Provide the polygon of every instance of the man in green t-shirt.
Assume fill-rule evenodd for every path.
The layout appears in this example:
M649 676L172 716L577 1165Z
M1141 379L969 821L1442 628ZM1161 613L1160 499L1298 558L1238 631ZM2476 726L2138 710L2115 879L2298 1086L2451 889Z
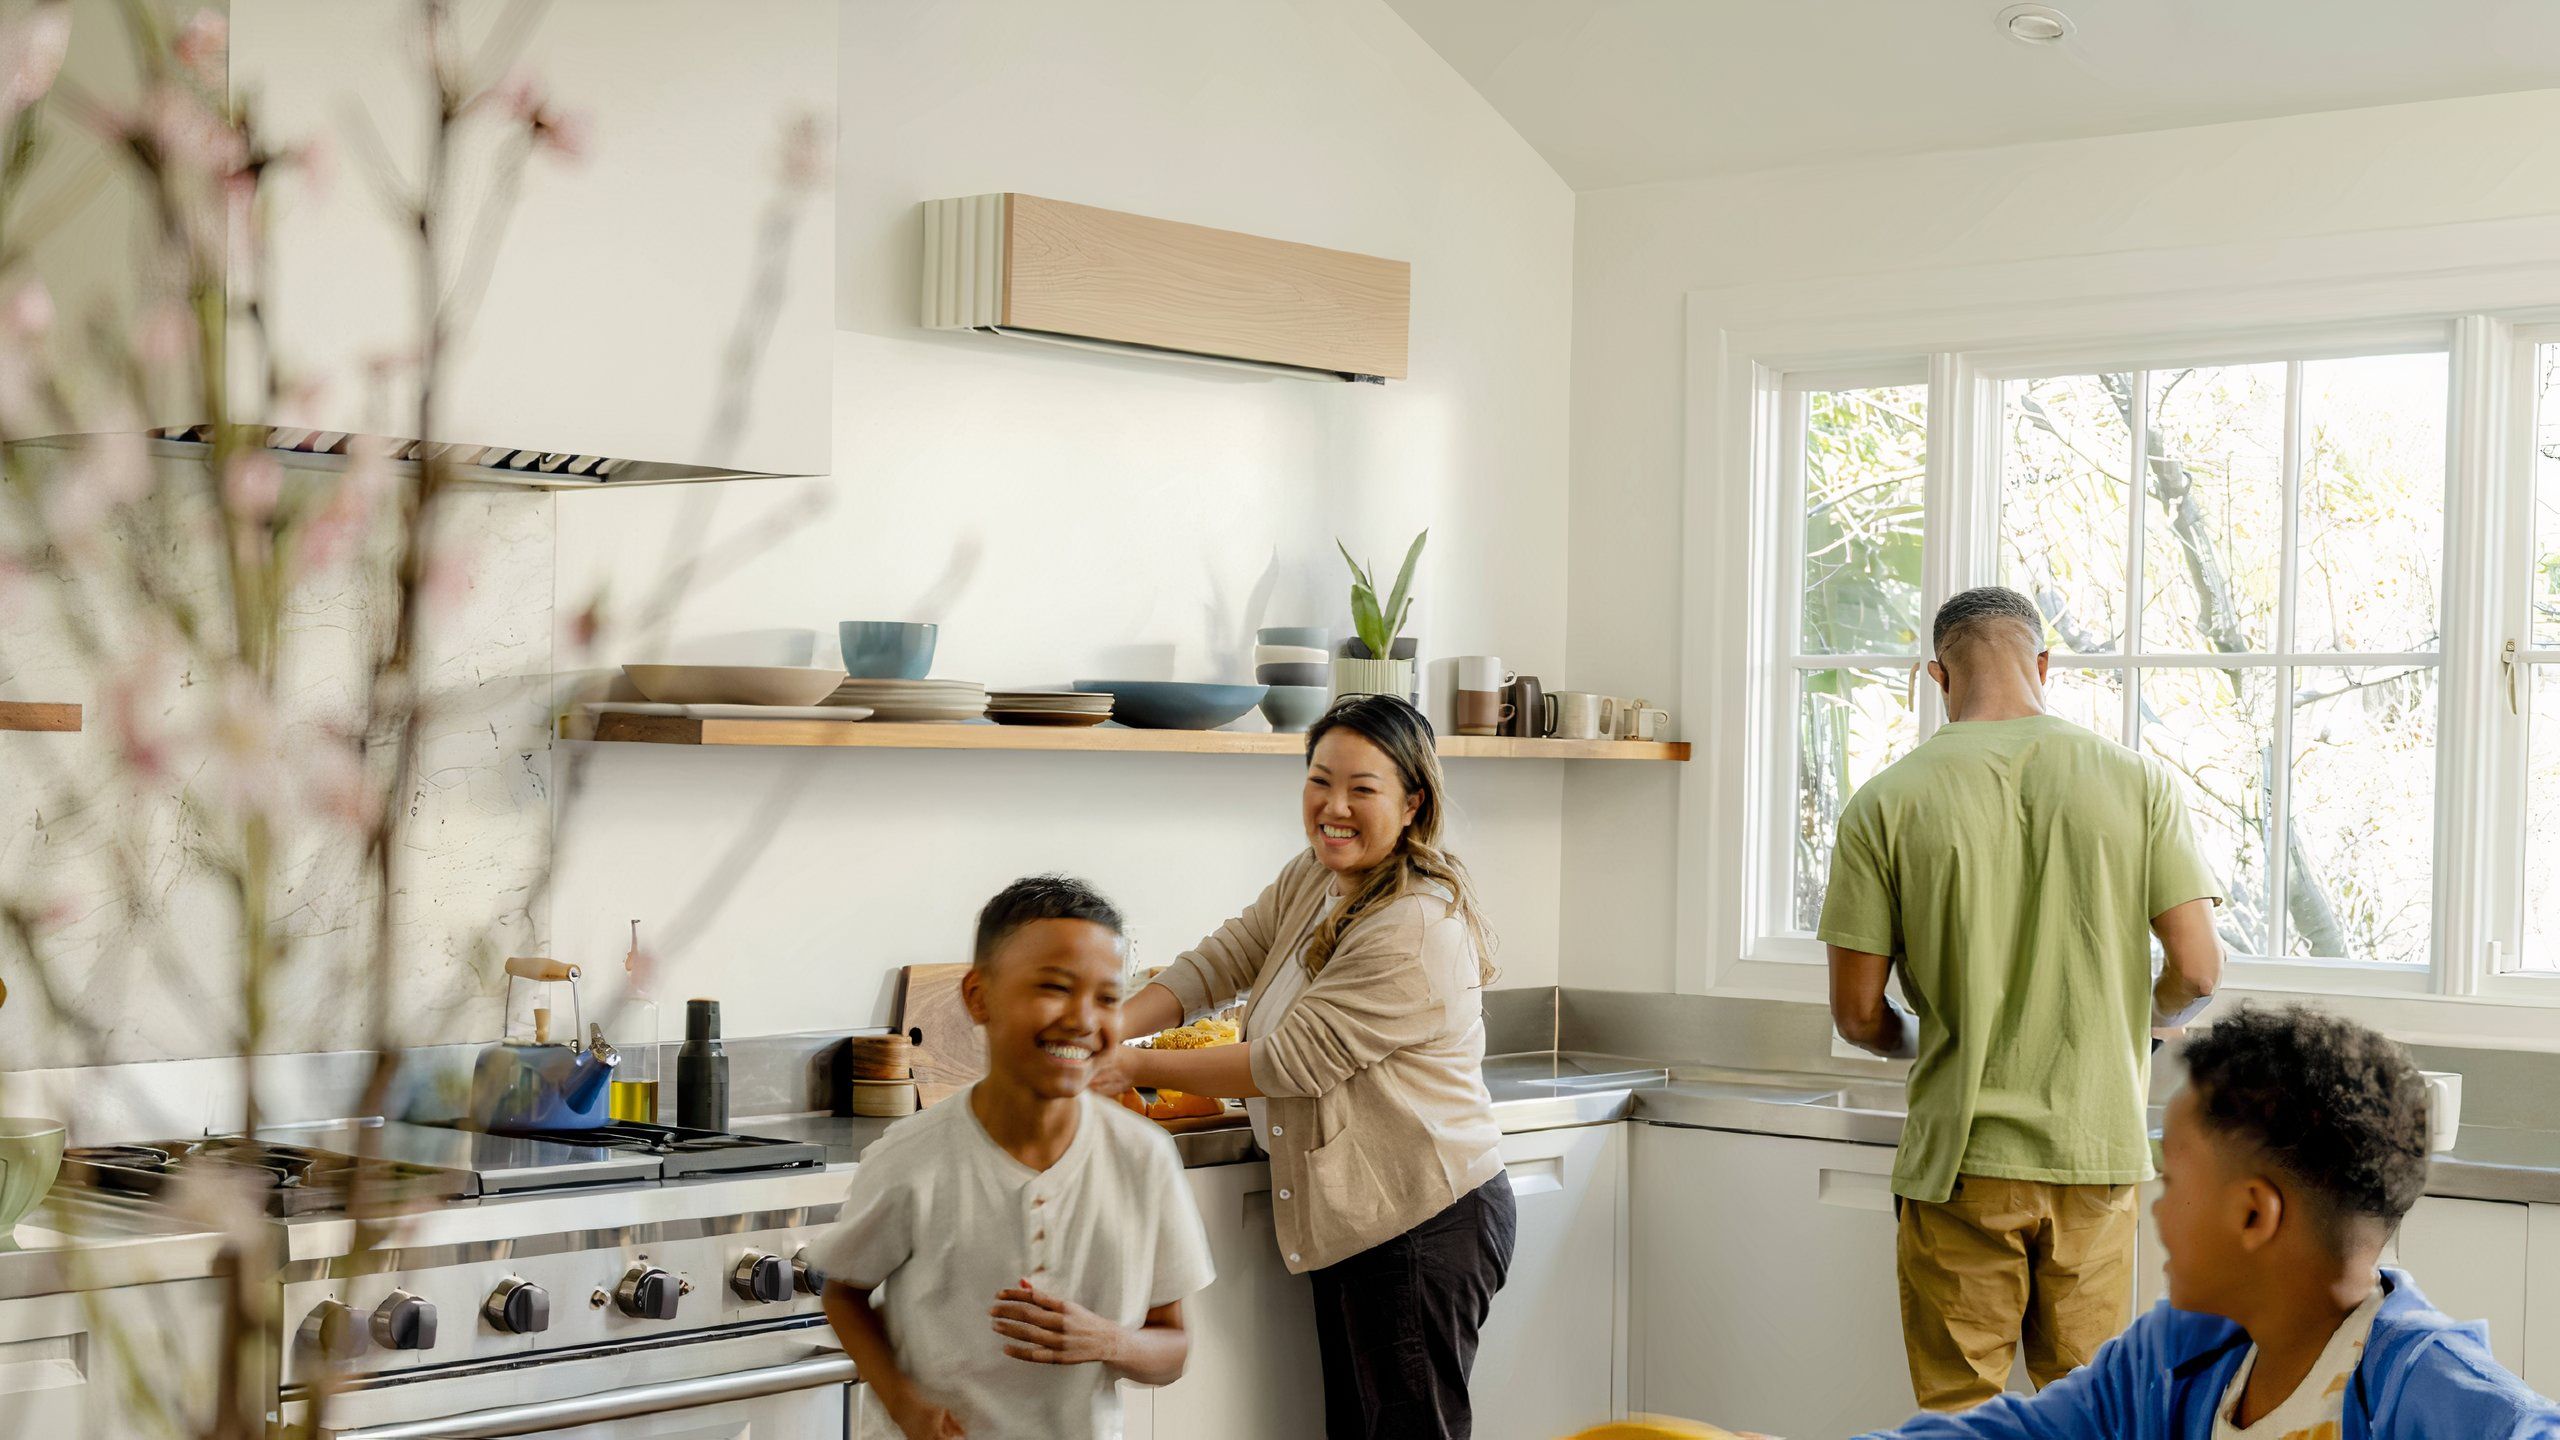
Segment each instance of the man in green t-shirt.
M1931 676L1944 690L1948 723L1857 791L1840 819L1819 934L1829 949L1831 1007L1841 1035L1873 1052L1910 1058L1908 1117L1894 1172L1903 1323L1915 1394L1924 1409L1965 1409L2000 1392L2022 1339L2030 1375L2039 1387L2078 1367L2130 1320L2136 1184L2152 1176L2145 1118L2151 1031L2188 1020L2217 985L2223 960L2211 917L2222 891L2197 848L2177 780L2162 764L2046 712L2043 619L2022 594L1986 586L1951 598L1934 618ZM1909 1012L1886 996L1887 976L1898 962ZM2157 935L2166 959L2155 977L2150 940Z

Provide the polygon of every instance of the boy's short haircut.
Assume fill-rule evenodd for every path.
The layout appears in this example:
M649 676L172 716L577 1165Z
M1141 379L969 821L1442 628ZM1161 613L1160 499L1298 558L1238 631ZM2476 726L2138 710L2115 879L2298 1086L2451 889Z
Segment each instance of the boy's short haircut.
M2326 1212L2313 1217L2335 1247L2350 1248L2352 1221L2378 1221L2387 1233L2420 1198L2429 1170L2429 1123L2425 1083L2405 1048L2362 1025L2305 1007L2270 1010L2243 1005L2185 1043L2183 1059L2200 1115L2210 1129L2251 1146Z
M973 965L983 971L1004 941L1024 927L1041 920L1074 919L1102 925L1116 934L1126 934L1122 913L1097 890L1083 880L1055 874L1026 877L1009 884L986 903L978 918L973 953Z
M2003 630L2011 630L2036 650L2044 649L2045 620L2033 602L2020 592L2005 586L1991 585L1965 590L1942 603L1932 622L1932 652L1942 660L1980 640L1992 638Z

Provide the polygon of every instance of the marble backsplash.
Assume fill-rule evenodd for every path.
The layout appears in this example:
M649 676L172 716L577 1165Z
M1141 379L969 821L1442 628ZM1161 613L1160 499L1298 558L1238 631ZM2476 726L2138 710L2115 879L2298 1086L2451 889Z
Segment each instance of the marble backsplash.
M83 702L88 725L76 735L0 735L0 897L43 914L51 960L40 976L11 947L0 947L0 975L11 991L0 1011L0 1072L232 1055L244 1052L237 912L206 849L216 842L183 797L212 794L236 804L245 787L293 791L275 809L296 818L279 850L279 925L293 943L255 1049L278 1053L483 1041L499 1033L504 954L542 953L552 818L553 498L546 492L488 487L449 494L443 523L459 568L430 582L439 599L424 643L423 684L432 701L404 836L391 975L370 974L375 889L351 830L311 818L327 801L308 792L313 770L284 739L261 771L176 742L162 783L144 784L114 761L119 735L200 730L212 699L181 656L156 667L112 644L137 632L105 616L109 661L84 663L62 624L62 595L38 579L0 632L0 697ZM358 563L304 582L288 605L275 735L358 711L366 663L389 621L388 564ZM162 459L159 482L204 484L197 462ZM393 1033L375 1037L363 1024L378 1002Z

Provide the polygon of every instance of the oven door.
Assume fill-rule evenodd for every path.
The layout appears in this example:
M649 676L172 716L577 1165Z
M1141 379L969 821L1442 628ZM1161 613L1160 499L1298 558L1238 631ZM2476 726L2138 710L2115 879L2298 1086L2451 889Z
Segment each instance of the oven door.
M751 1335L610 1346L555 1356L525 1356L357 1382L326 1398L288 1392L283 1409L285 1424L318 1440L494 1440L498 1437L544 1437L548 1440L842 1440L848 1433L853 1362L830 1344L826 1329L803 1326Z

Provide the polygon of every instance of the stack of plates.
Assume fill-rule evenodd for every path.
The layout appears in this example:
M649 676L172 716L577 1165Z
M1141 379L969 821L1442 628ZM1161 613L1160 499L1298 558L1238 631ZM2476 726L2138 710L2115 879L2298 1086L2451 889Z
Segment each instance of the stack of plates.
M847 678L826 702L829 706L859 706L871 709L878 721L910 723L948 723L975 720L987 714L989 696L980 682L960 680L923 680Z
M1001 724L1056 726L1095 726L1110 718L1113 701L1112 695L1069 691L998 691L989 696L988 717Z

